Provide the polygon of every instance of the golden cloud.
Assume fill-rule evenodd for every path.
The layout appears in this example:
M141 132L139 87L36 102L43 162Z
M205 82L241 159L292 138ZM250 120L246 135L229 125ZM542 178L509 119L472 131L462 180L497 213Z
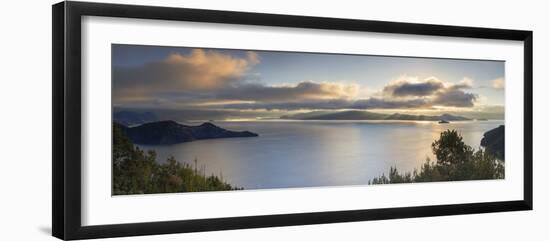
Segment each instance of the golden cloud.
M492 81L493 85L493 88L498 89L504 89L505 85L505 81L504 78L498 78Z
M117 67L113 68L113 89L115 100L124 101L128 101L138 97L156 97L159 95L181 91L203 91L214 90L232 85L234 83L241 81L247 70L254 65L259 63L259 57L253 52L247 52L246 57L236 57L213 50L193 49L189 54L173 53L168 56L163 60L146 64L138 67Z

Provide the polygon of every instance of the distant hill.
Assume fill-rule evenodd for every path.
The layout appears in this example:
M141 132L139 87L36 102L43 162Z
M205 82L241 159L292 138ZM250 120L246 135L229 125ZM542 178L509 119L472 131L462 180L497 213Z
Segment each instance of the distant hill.
M304 119L315 118L315 117L327 114L333 113L335 112L325 111L311 111L313 112L308 112L295 114L291 115L284 115L279 118L281 119Z
M443 114L439 116L439 120L454 121L465 121L470 120L472 119L460 116L448 114Z
M286 118L280 117L286 119L314 120L380 120L384 119L387 115L365 111L344 111L340 112L313 112L297 114L295 115L285 116Z
M444 114L439 116L417 115L403 114L396 113L392 114L385 114L366 111L362 111L352 110L353 111L330 112L313 112L303 113L292 115L282 116L281 119L311 120L415 120L438 121L442 120L449 121L465 121L470 119L465 117L452 115L448 114Z
M118 123L114 124L122 128L133 143L137 144L154 145L166 145L205 139L244 137L257 137L259 134L247 131L233 131L227 130L207 122L197 126L191 126L183 125L171 120L148 123L134 127L126 127Z
M125 110L121 110L123 111L115 111L113 114L113 121L121 124L127 126L137 125L150 122L158 121L157 117L154 113L150 112L141 112Z
M486 151L490 152L497 156L498 159L504 160L505 156L505 129L504 125L500 125L499 127L495 128L484 133L483 137L481 141L481 146L485 147Z

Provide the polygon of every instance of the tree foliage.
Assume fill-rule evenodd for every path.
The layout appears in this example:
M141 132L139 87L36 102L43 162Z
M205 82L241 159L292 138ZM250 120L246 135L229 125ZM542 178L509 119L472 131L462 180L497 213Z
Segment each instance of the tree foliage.
M416 169L412 172L399 173L396 167L391 167L388 177L384 174L369 181L369 184L380 184L401 183L422 182L445 181L473 180L494 179L504 179L504 166L502 161L498 160L496 156L481 149L476 151L471 147L465 144L461 135L455 130L446 130L440 134L440 138L432 143L432 151L437 160L433 163L428 157L425 162L420 168L420 170Z
M241 188L232 187L229 183L224 182L222 178L214 175L206 176L204 168L198 169L196 163L196 159L194 167L189 164L181 164L171 156L164 164L158 164L155 151L149 151L146 152L135 146L133 144L126 135L123 128L115 124L113 127L113 150L112 154L113 176L113 182L112 191L113 195L183 192L217 191L220 190L236 190Z

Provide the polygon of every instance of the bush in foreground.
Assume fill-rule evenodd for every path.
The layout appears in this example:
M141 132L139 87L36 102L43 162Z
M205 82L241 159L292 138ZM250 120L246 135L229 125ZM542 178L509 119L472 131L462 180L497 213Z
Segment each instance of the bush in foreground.
M416 168L412 173L410 172L400 173L395 167L391 167L388 176L384 174L369 181L369 184L380 184L401 183L424 182L447 181L474 180L495 179L504 179L504 167L503 162L499 160L493 155L480 149L476 151L471 147L465 144L461 135L455 130L446 130L440 134L440 138L432 143L432 151L436 158L434 163L428 158L418 171Z
M161 193L186 192L215 191L228 190L237 190L241 188L232 187L229 183L224 182L222 178L214 175L206 176L204 169L198 170L196 164L196 159L194 167L189 164L182 164L178 162L171 156L164 165L156 162L156 153L152 151L145 152L133 144L126 135L123 129L117 125L113 125L113 178L112 195L138 194Z

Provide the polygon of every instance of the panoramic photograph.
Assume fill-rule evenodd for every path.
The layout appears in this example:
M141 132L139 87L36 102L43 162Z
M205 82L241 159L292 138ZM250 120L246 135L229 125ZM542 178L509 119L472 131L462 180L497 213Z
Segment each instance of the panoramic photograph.
M493 180L505 178L505 107L505 61L485 60L319 53L112 44L111 48L112 116L112 195L222 191L413 183Z

